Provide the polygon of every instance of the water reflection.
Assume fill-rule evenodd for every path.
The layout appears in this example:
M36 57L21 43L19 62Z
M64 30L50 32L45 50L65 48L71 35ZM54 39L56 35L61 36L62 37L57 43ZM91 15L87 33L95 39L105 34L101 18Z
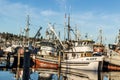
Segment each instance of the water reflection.
M30 80L120 80L120 72L100 72L84 71L80 70L76 72L72 72L70 71L66 73L65 71L52 70L48 69L49 70L43 69L35 70L31 69L30 72L31 72L30 75ZM12 69L7 70L9 69L1 69L0 74L0 80L18 80L22 80L22 76L21 79L19 76L19 79L16 78L16 74L19 72L15 72L18 70ZM20 70L22 70L21 68ZM62 73L59 73L60 72Z
M65 74L63 73L67 79L68 80L100 80L98 77L98 73L97 72L85 71L79 71L79 73L73 73Z
M10 73L12 72L6 71L0 71L0 80L17 80L14 78L14 74Z
M102 72L103 79L101 80L120 80L120 72L104 72L103 74Z

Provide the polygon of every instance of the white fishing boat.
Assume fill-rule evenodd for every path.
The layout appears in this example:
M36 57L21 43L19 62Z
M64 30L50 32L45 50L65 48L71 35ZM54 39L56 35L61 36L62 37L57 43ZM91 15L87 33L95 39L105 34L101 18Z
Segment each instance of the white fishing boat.
M58 67L61 67L63 70L67 68L67 69L74 70L82 70L97 71L101 71L103 67L103 61L104 57L102 56L93 56L93 47L94 41L90 39L87 38L87 35L85 40L73 41L68 39L68 48L65 47L66 44L63 45L61 40L60 39L57 35L51 24L49 24L50 29L55 35L59 42L63 48L62 50L62 54L58 55L62 57L59 58L63 57L62 58L61 60L55 60L58 61ZM50 63L50 60L48 60L48 56L45 60L49 61ZM44 48L45 53L47 50L47 49L45 50ZM45 47L47 47L46 45Z
M107 56L104 61L108 64L104 64L108 66L107 68L111 70L120 70L120 31L119 29L118 42L114 44L109 44L109 48L107 52Z
M103 59L103 57L84 57L82 58L73 59L69 60L64 60L66 61L62 62L62 68L68 68L72 70L84 70L97 71L101 71L102 69L103 63L102 65Z
M88 39L76 41L69 40L69 36L68 38L68 42L67 40L66 44L63 45L58 36L56 34L56 36L60 43L63 47L63 59L61 61L61 67L63 70L67 68L67 69L74 70L87 70L94 71L98 71L100 70L101 72L103 65L103 61L104 57L102 56L98 56L100 57L93 56L93 47L94 41L90 39ZM52 27L53 26L49 25L51 30L52 30L55 35L56 33ZM67 47L64 46L67 44ZM68 28L70 27L69 25ZM86 37L87 39L87 36Z
M52 42L48 40L44 40L42 41L38 42L40 43L36 43L40 45L40 51L38 53L39 55L44 56L49 56L56 55L56 51L55 44Z
M120 66L120 54L119 54L116 52L112 50L111 50L108 52L109 56L105 58L105 61L109 63L110 64L117 65L115 66Z
M64 51L64 58L65 58L63 62L62 60L61 66L63 69L66 68L73 70L82 70L97 71L101 71L103 66L103 62L104 56L93 56L93 45L94 41L92 40L82 40L80 41L79 41L77 46L74 46L72 47L68 50Z

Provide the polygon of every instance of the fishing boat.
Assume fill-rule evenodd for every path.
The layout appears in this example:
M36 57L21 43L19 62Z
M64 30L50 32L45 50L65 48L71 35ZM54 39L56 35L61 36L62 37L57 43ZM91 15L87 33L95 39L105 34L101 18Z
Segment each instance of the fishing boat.
M63 70L67 68L67 69L74 70L82 70L97 71L101 71L103 66L103 62L104 56L93 56L93 47L94 41L90 39L81 40L73 41L75 40L70 40L70 37L68 37L68 41L67 39L66 43L63 44L59 37L57 35L51 24L49 24L50 29L55 35L58 40L60 45L62 46L61 53L59 54L60 58L61 59L56 61L58 61L58 67L59 67ZM47 60L50 58L47 57L43 60L45 61L46 59L49 63L47 64L51 63L51 60ZM69 33L71 29L70 30L70 26L68 23L68 28L69 32L68 30ZM68 32L68 36L70 35ZM67 46L67 47L65 46L66 44ZM86 37L87 39L87 36ZM40 58L39 59L40 61Z
M67 28L68 32L67 30L68 33L67 34L68 36L67 41L68 39L67 43L67 45L68 43L67 48L64 49L63 57L63 61L61 62L61 66L63 69L66 68L72 70L77 70L75 71L79 70L83 70L96 71L101 71L103 66L103 61L104 57L102 56L93 56L94 51L93 50L93 46L95 42L94 40L88 38L88 34L85 35L85 39L81 39L73 40L70 39L70 33L71 29L73 31L71 28L70 23L70 16L68 16L68 23ZM77 33L75 35L77 38Z
M58 69L58 65L57 60L50 59L39 57L37 55L37 57L33 59L34 65L35 66L31 66L36 69L42 68L47 69L56 69L57 70Z
M93 45L94 41L92 40L80 40L79 42L78 40L78 45L76 46L71 47L69 50L65 50L64 53L64 59L61 64L61 67L64 69L65 68L73 70L82 70L97 71L101 71L103 66L103 62L104 56L93 56Z
M40 50L39 48L38 55L45 57L43 56L47 56L58 55L56 53L56 49L55 45L52 41L48 40L43 40L38 43L36 44L39 44Z
M105 66L106 65L108 70L120 70L120 29L119 31L118 40L119 41L113 44L109 44L109 48L107 53L107 57L105 59L105 64L106 62Z
M33 62L36 64L32 67L37 68L52 69L58 69L58 64L57 53L57 49L54 39L50 39L50 37L46 39L44 39L36 43L39 48L39 49L36 56L33 58ZM49 34L49 32L47 31L48 36Z
M61 70L67 69L65 68L72 70L82 70L97 71L101 71L103 66L103 62L104 56L93 56L93 47L94 41L92 39L88 39L86 34L85 38L86 36L86 39L82 40L76 40L78 41L70 40L69 38L71 37L68 37L68 40L67 39L66 43L63 44L57 35L56 36L60 43L63 48L62 53L63 54L61 54L63 58L61 60L61 64L60 62L61 66L59 66L63 69ZM53 29L51 25L49 25L51 30L51 32L52 30L55 35L56 33L54 29ZM69 29L70 27L70 25L68 23L68 30L71 30ZM64 46L67 45L67 47ZM67 34L70 35L69 33ZM67 31L69 32L71 31Z
M36 43L40 45L40 48L37 54L37 55L34 56L33 61L35 64L33 67L36 68L40 68L53 69L58 69L58 66L57 59L55 60L52 58L56 58L57 53L56 50L55 45L52 41L46 40L42 40L44 41L40 41L39 43Z
M97 40L93 46L93 55L95 56L99 56L106 55L106 48L104 44L103 43L103 42L102 29L99 30L99 35L97 39Z
M94 44L93 47L94 47L94 51L93 55L96 56L101 56L106 54L105 50L105 46L102 44Z

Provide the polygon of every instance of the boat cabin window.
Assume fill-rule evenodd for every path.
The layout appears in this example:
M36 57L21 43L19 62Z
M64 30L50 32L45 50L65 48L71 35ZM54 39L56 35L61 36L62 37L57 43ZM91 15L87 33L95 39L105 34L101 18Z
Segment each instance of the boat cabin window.
M109 49L115 50L116 46L117 45L109 44Z
M77 45L83 46L88 45L92 45L92 43L90 42L82 42Z
M55 45L53 43L47 42L41 42L40 45L43 46L48 46L53 47Z

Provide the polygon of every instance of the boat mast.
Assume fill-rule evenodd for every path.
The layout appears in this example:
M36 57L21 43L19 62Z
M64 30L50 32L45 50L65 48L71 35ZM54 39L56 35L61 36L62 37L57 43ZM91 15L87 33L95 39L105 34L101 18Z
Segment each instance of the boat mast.
M55 40L55 36L53 32L52 35L52 40ZM53 24L53 29L55 29L55 24Z
M30 31L29 27L30 23L29 22L29 15L27 15L27 22L25 30L25 35L28 40L29 36L29 29Z
M65 19L64 26L64 40L66 40L66 12L65 14L64 21Z
M120 28L119 30L118 41L118 45L120 45Z
M100 43L101 45L103 41L102 40L102 30L101 28L99 32L100 34Z
M65 49L63 44L62 43L62 42L58 36L57 35L54 29L53 30L53 26L50 24L48 24L48 25L50 29L54 34L60 43L63 48L64 49Z
M75 39L76 41L80 39L80 35L78 31L77 25L76 23L75 30Z
M102 29L99 30L99 35L97 39L98 40L98 44L102 44L103 42L102 31Z
M68 20L68 40L70 40L70 15L69 13Z

